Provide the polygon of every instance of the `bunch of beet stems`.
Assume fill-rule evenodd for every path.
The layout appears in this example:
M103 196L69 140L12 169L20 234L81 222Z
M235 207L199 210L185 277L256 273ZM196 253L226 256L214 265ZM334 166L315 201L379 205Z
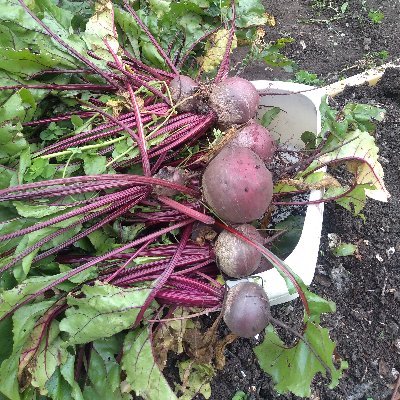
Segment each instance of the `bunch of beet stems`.
M58 223L74 218L70 225L55 232L45 237L16 256L7 264L1 268L0 272L7 270L23 259L24 257L70 229L90 221L95 221L92 226L83 230L68 240L51 249L36 256L33 261L39 261L51 255L72 244L108 223L129 212L134 207L148 198L152 192L152 186L165 187L196 198L200 193L195 189L154 177L124 174L116 174L114 175L101 175L65 178L31 183L0 190L0 201L48 199L62 198L62 204L56 203L68 208L64 213L11 233L0 235L0 242L16 238ZM179 221L186 217L191 217L206 223L214 220L200 211L202 207L198 201L188 202L183 204L159 195L157 204L163 207L154 217L149 213L150 222L165 223ZM66 202L67 196L97 192L96 196L82 200L74 200L70 203ZM110 193L109 190L118 190ZM81 218L75 220L76 216Z
M160 304L181 305L205 308L221 306L224 292L223 287L215 278L218 273L213 252L210 245L199 246L188 240L184 233L179 244L163 245L148 247L146 243L135 251L131 251L109 257L106 265L100 264L99 280L121 287L128 287L143 282L155 282L154 287L159 286L159 288L154 290L152 295ZM88 256L61 255L56 259L61 262L67 262L73 264L82 264L94 259L94 257ZM131 268L127 267L138 256L143 257L154 257L158 259ZM186 227L186 232L190 232L192 228L190 224ZM159 281L163 281L163 285L159 285Z

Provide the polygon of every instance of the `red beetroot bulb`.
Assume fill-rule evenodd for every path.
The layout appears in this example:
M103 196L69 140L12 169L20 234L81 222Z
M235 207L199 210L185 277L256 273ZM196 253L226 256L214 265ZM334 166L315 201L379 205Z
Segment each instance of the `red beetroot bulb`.
M222 231L218 236L215 245L215 252L219 269L230 277L238 278L251 275L257 269L260 264L262 255L258 250L232 233L227 231ZM263 244L264 239L253 225L243 224L236 227L236 229L247 237L258 243Z
M246 223L261 218L268 208L272 199L273 189L272 176L270 172L265 166L263 161L251 149L240 147L225 147L220 152L208 165L203 175L202 184L203 194L206 201L221 219L235 223Z
M228 127L234 124L241 124L245 123L255 116L259 103L260 98L256 89L252 83L245 79L237 77L232 77L224 80L212 87L209 99L209 104L216 114L218 118L218 123L224 127Z
M258 284L250 282L239 282L228 290L225 296L224 304L222 312L224 321L230 330L235 334L241 337L248 338L253 337L263 331L269 324L271 317L269 300L263 288Z
M265 162L270 162L272 159L276 149L276 145L268 129L265 128L261 125L253 120L250 120L248 124L239 130L236 135L229 143L229 145L249 148L253 151Z
M172 99L177 106L177 110L181 112L196 112L197 108L197 101L194 95L199 89L198 83L191 78L187 76L183 75L178 75L173 78L169 85L170 90Z

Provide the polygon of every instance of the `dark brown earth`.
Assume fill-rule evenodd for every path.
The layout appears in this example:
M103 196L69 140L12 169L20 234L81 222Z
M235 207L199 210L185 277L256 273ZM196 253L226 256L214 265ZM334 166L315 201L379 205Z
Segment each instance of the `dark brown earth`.
M388 203L380 203L370 200L364 212L365 220L355 218L347 211L333 204L326 205L318 266L312 289L319 294L336 302L338 312L325 318L324 323L337 343L337 350L349 363L349 368L338 387L332 390L326 389L326 383L320 376L315 379L311 398L315 400L388 400L392 397L394 385L400 370L400 221L398 214L400 201L400 70L392 70L375 88L367 87L350 88L334 100L338 107L348 102L362 102L384 107L387 111L386 119L378 126L376 137L381 149L381 162L385 171L385 180L392 197ZM380 63L377 53L386 50L391 61L400 56L400 2L396 0L378 1L349 1L347 11L343 15L328 7L339 7L344 1L289 1L267 0L265 4L268 12L274 15L277 21L276 28L268 28L267 35L271 40L284 36L290 36L296 40L285 51L288 57L296 61L300 68L316 74L328 84L343 76L349 76ZM274 392L272 382L261 370L251 348L256 343L252 340L239 340L228 346L226 351L227 363L223 371L217 375L212 384L212 400L230 399L239 390L246 392L249 399L299 399L291 395L278 395ZM358 243L360 257L351 256L339 258L333 256L328 249L328 233L336 233L345 242ZM242 76L252 79L290 79L294 76L285 72L271 69L262 64L252 64L243 69ZM300 302L295 302L274 308L275 317L301 316ZM374 24L367 18L370 9L384 12L384 20L379 24ZM311 6L318 3L326 6L319 9ZM322 21L311 23L313 19Z

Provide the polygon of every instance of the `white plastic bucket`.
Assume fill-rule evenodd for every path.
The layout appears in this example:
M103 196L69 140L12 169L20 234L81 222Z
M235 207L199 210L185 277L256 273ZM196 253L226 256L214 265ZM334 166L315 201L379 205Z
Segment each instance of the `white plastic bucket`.
M257 89L262 95L260 104L269 107L278 107L282 110L273 121L271 125L271 132L277 140L293 145L297 148L305 147L300 137L303 132L310 131L316 134L321 131L321 119L319 109L322 97L326 92L322 89L316 89L310 86L288 82L272 81L262 81L252 81ZM292 253L284 260L294 273L298 275L306 285L310 285L314 276L319 248L323 217L324 203L309 205L306 211L303 228L299 241ZM272 305L283 303L296 298L298 294L290 295L285 281L275 268L246 279L260 283L260 278ZM312 191L308 200L316 200L322 197L322 191ZM227 285L232 286L238 281L229 281Z

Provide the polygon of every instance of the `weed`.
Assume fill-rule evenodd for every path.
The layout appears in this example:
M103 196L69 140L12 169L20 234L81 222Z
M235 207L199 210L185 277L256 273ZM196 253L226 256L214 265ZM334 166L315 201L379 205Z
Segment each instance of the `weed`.
M383 21L384 17L384 13L382 11L378 10L370 10L368 14L368 16L371 22L375 24L379 24Z
M294 82L306 84L315 86L319 86L323 84L323 80L319 79L317 75L313 73L311 73L305 70L300 70L295 73L295 75Z
M301 22L308 23L324 23L326 24L346 17L346 13L349 9L349 2L346 1L339 5L336 5L334 1L322 0L313 0L311 7L320 13L323 12L328 12L333 15L329 18L323 19L316 19L312 18L307 20Z
M384 61L388 59L389 55L389 52L386 50L381 50L372 53L373 56Z
M233 400L247 400L248 398L247 394L242 391L239 391L235 393L232 399Z
M260 35L259 40L253 42L249 51L242 61L237 64L235 68L238 74L244 70L248 65L254 62L265 62L270 67L274 68L278 67L282 68L287 72L292 72L296 67L295 62L280 52L285 46L294 42L294 39L287 37L283 37L273 42L265 42L263 36Z

